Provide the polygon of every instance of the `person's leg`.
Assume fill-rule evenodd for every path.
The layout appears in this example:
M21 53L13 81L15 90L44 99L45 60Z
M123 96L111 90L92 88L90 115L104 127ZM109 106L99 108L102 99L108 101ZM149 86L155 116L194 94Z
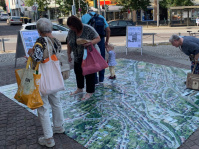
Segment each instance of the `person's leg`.
M58 93L53 94L49 95L49 102L51 106L52 110L52 114L53 126L53 132L56 133L63 133L65 130L62 125L63 125L64 118L63 116L63 112L62 105L60 99L60 97Z
M91 74L85 76L86 80L86 92L87 92L83 98L80 100L86 100L90 98L93 94L95 91L95 73Z
M112 74L115 78L115 66L112 66Z
M111 71L112 67L110 66L109 65L110 76L112 76L112 69Z
M38 117L41 123L43 129L44 137L40 137L39 140L38 139L40 145L46 145L47 147L51 147L55 145L55 143L53 137L53 133L52 129L51 124L49 113L49 105L48 96L46 95L47 96L42 96L43 103L44 103L42 107L40 107L37 109L38 115Z
M74 71L76 76L77 90L70 94L72 95L82 92L83 92L84 84L84 75L83 77L82 72L81 63L76 63L75 61L74 66Z
M104 38L105 37L101 38L101 40L98 44L98 45L100 49L101 55L105 60L105 39ZM104 77L105 69L104 69L100 71L99 72L99 82L103 82L104 81Z

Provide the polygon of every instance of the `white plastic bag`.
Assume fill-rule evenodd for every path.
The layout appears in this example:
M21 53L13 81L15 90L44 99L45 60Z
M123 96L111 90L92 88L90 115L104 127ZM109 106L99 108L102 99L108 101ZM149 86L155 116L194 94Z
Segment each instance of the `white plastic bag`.
M39 73L41 73L40 86L40 91L42 95L45 95L52 94L65 89L64 84L64 83L61 72L60 64L59 60L57 61L53 61L51 58L49 48L49 44L48 40L51 40L46 37L44 37L47 43L47 47L49 55L49 61L45 63L40 63L39 68Z

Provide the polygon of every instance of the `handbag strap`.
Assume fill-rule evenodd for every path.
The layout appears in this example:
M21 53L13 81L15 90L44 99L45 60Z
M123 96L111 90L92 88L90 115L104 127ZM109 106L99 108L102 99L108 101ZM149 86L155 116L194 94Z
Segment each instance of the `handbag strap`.
M44 37L45 40L47 44L47 48L49 56L49 61L51 61L51 59L49 47L48 37Z
M26 66L26 69L30 68L29 67L30 64L32 69L32 59L29 55ZM35 68L35 71L37 71L39 66L40 62L37 62L37 64Z

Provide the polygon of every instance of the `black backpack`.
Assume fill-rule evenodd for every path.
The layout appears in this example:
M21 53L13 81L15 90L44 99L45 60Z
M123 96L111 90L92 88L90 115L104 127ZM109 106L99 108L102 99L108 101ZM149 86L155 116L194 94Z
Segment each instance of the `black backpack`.
M99 15L97 14L94 15L90 13L88 14L92 17L89 21L88 24L95 28L95 29L100 36L101 37L105 37L106 36L105 27L105 23L103 18L99 17Z

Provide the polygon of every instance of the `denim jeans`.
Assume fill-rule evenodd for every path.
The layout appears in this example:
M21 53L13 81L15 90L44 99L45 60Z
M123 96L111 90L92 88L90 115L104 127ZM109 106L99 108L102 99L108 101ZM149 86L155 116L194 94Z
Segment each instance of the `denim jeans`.
M104 69L96 73L95 74L95 84L97 84L99 82L103 82L104 81L104 77L105 69ZM101 37L101 40L98 44L98 45L100 49L101 55L105 60L105 38L103 37ZM99 81L98 78L97 73L99 76Z

